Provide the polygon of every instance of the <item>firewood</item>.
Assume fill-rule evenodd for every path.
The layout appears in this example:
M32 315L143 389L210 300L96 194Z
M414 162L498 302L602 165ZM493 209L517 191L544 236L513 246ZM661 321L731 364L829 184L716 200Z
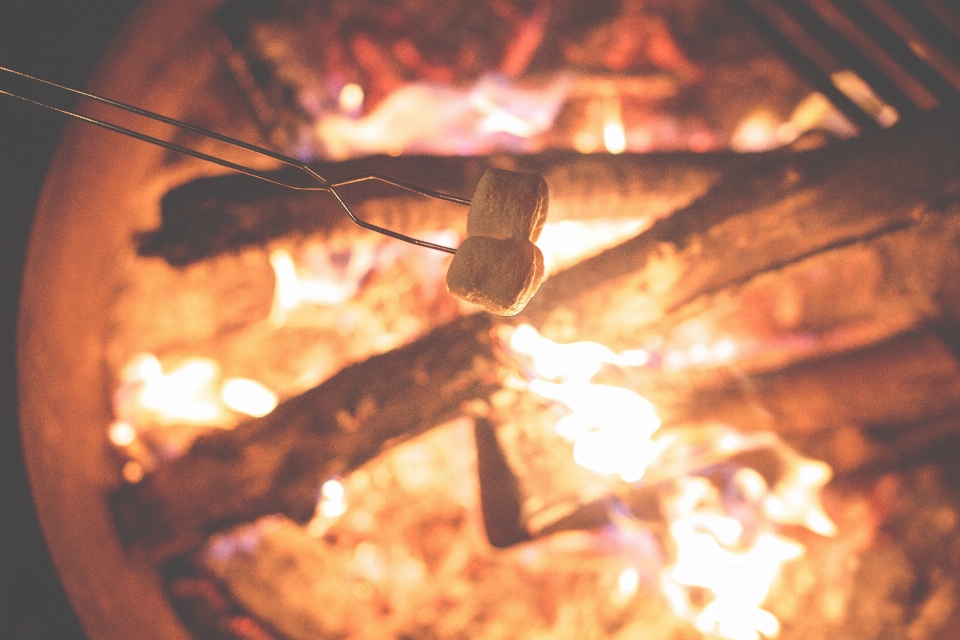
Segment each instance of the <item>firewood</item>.
M875 135L797 155L787 161L764 167L753 167L726 178L690 206L666 218L632 240L585 261L548 280L518 319L543 328L547 337L563 342L579 340L600 341L617 351L642 345L647 327L693 299L834 246L853 242L907 225L929 204L960 191L960 118L955 110L945 109Z
M939 224L923 206L955 193L960 185L960 118L943 111L927 120L833 148L798 156L790 165L726 181L695 203L628 242L551 278L516 321L531 323L547 336L562 340L595 339L617 350L639 346L648 329L691 302L816 255L908 229L921 239ZM122 539L155 558L191 548L211 531L275 511L304 522L312 513L318 484L328 474L347 472L397 439L419 433L461 412L461 403L485 398L501 387L488 335L493 322L486 316L473 316L438 329L410 345L349 368L317 388L281 405L271 415L202 439L184 456L111 497ZM834 426L845 416L852 422L923 419L926 414L898 409L905 398L920 408L935 393L945 398L944 411L953 407L953 392L944 394L939 383L954 380L943 346L922 336L895 338L847 362L843 353L757 378L767 401L802 433L805 409L795 386L813 387L833 403L819 418ZM956 263L956 214L944 215L953 230L941 247L945 255L928 255L932 245L914 241L893 264L909 264L912 255L919 266L904 283L905 289L920 287L920 295L886 296L890 299L931 301L948 289L943 272L923 266ZM778 428L769 418L749 419L752 400L722 380L719 390L708 376L701 390L685 388L688 420L696 417L690 408L705 408L745 428ZM909 377L897 377L900 364L907 373L933 374L918 395L882 400L890 415L871 413L870 402L858 402L863 394L877 395L876 381L888 379L899 395L914 393ZM920 339L920 354L939 353L932 365L923 357L908 359ZM920 308L910 323L937 315ZM857 409L843 410L855 399ZM643 388L656 389L655 379Z
M169 557L199 544L210 532L272 512L284 513L301 522L312 516L320 483L329 476L350 471L389 446L460 414L463 401L485 397L500 387L497 364L491 350L489 317L477 315L466 317L432 332L429 337L347 368L314 389L281 404L267 416L249 421L232 431L200 438L186 455L163 466L140 483L121 488L110 497L120 537L153 558Z
M692 411L690 417L723 421L745 430L772 430L804 444L820 437L826 437L833 430L851 426L864 430L877 429L895 429L960 412L960 364L951 350L935 332L921 329L865 348L751 377L735 387L700 391L688 398Z
M551 190L550 221L612 217L656 220L702 196L719 178L745 166L773 161L784 154L760 154L754 157L731 154L669 154L602 156L554 153L513 158L380 157L340 163L317 164L314 169L332 181L367 173L379 173L426 188L469 198L486 169L495 166L544 175ZM161 201L161 227L142 234L138 240L140 255L162 257L174 266L183 266L223 253L263 244L284 235L371 233L355 226L331 197L323 193L292 190L244 176L230 175L196 180L170 191ZM467 208L369 182L341 189L349 204L368 222L408 234L439 229L466 230Z
M590 507L609 494L612 483L607 477L578 465L573 458L573 444L556 433L554 426L563 413L541 398L529 393L504 389L483 406L482 415L475 418L475 426L482 511L489 541L495 546L506 547L549 531L583 528L600 524L605 513L596 519Z
M697 390L737 387L759 375L775 374L802 362L819 360L863 349L923 327L944 325L943 338L951 348L947 326L956 326L949 308L958 301L952 292L959 256L955 248L960 240L960 201L946 207L928 210L917 223L869 238L822 251L779 268L767 270L745 281L702 296L645 326L642 346L651 345L651 356L660 362L633 375L630 385L655 402L663 417L673 416L677 401L688 406Z

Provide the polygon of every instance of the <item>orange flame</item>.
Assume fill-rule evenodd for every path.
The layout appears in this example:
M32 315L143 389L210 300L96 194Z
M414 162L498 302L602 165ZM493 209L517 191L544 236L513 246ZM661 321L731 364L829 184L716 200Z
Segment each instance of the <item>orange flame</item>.
M324 248L316 244L308 244L302 250L304 266L297 266L292 255L287 249L276 249L271 252L269 259L276 278L275 296L269 319L274 326L283 325L288 319L290 313L302 305L308 304L323 305L335 305L348 301L356 294L364 277L370 272L376 261L376 250L372 247L359 242L354 244L345 265L338 268Z
M546 223L536 243L544 255L545 269L548 274L554 273L614 246L634 236L652 223L649 219L607 219L592 220L564 220Z
M522 325L512 334L510 344L515 351L531 356L540 378L530 381L530 391L545 398L562 402L573 412L556 423L556 432L574 443L574 461L586 468L605 474L618 474L628 482L640 480L648 463L659 454L650 437L660 427L660 420L650 402L633 392L623 388L589 383L603 363L634 365L645 363L648 357L645 351L639 350L618 354L597 343L583 342L562 345L543 338L530 325Z
M662 485L661 510L667 520L672 557L661 573L661 588L677 614L693 623L704 635L727 640L756 640L778 636L780 621L762 606L785 564L804 554L804 545L779 532L779 526L796 525L825 536L833 535L837 528L821 507L820 490L831 479L831 471L825 463L801 457L771 433L741 434L728 427L718 426L659 434L660 421L652 404L631 390L591 382L604 364L626 367L645 366L651 355L639 349L617 354L601 344L586 342L558 344L542 337L534 328L524 325L514 330L508 341L513 352L529 357L537 377L529 381L529 391L566 405L572 412L557 422L556 431L574 442L574 458L578 464L601 473L617 474L627 482L645 481ZM745 451L766 451L778 459L779 476L769 480L752 468L743 466L714 479L705 472ZM635 589L634 576L629 572L622 574L619 587L625 595ZM719 353L710 352L706 357L727 357L730 346L721 340ZM694 590L707 591L713 598L705 603L693 597Z
M316 135L323 145L327 157L334 160L381 153L422 153L433 155L481 154L506 145L516 149L527 148L532 140L549 130L572 89L572 79L564 74L550 77L538 86L520 86L501 77L488 75L480 78L471 88L423 83L408 83L395 90L363 117L335 114L325 115L315 126ZM348 95L350 106L356 105L358 97Z

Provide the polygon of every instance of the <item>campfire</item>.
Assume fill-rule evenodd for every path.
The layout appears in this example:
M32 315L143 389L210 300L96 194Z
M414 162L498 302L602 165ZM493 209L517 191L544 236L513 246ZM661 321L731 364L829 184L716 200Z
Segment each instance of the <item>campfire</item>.
M878 121L877 131L861 131L720 3L623 2L618 12L541 2L498 2L470 13L421 15L416 4L226 1L212 19L221 105L192 106L198 121L241 110L273 147L306 160L334 179L371 170L466 198L489 167L542 174L550 189L550 213L538 244L548 277L527 308L513 318L494 317L448 295L443 281L451 257L354 228L333 201L236 176L206 174L191 160L165 160L164 188L152 191L150 216L121 256L123 277L111 296L102 358L112 419L101 426L117 473L107 501L125 552L151 566L183 623L198 640L345 638L619 638L740 640L822 638L939 640L960 614L960 517L955 473L960 411L958 344L960 241L960 118L948 103L905 118L851 71L834 81ZM344 190L364 219L447 247L466 237L466 208L379 186Z

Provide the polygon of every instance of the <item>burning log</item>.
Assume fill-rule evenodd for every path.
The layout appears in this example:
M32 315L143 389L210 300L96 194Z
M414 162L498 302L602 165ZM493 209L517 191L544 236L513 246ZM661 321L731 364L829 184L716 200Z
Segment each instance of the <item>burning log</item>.
M876 135L797 155L782 163L729 176L688 207L663 220L634 239L579 264L546 282L519 319L544 329L544 336L562 342L578 340L600 341L616 351L643 345L649 327L694 299L832 247L854 242L908 225L927 205L960 191L960 120L954 110L942 110L922 119L904 124Z
M352 470L385 448L460 414L463 401L485 397L501 386L489 336L492 321L480 315L465 318L432 332L428 338L347 368L314 389L285 402L269 415L243 424L233 431L199 439L187 455L163 466L140 483L119 489L111 498L119 532L127 542L143 548L152 557L170 556L198 545L211 531L278 511L302 522L312 517L320 485L325 478Z
M763 399L794 420L797 431L807 424L792 392L800 386L820 392L827 408L819 414L821 425L875 426L888 420L933 420L937 415L896 409L905 398L890 397L889 415L872 414L869 403L856 404L862 411L846 409L865 384L875 396L879 385L892 381L895 393L916 394L913 406L922 407L931 397L943 398L939 411L952 411L960 394L957 371L942 343L923 333L896 338L933 318L954 322L957 300L950 298L950 269L957 263L956 244L960 231L955 208L924 213L924 206L955 193L960 185L960 120L944 111L927 120L870 138L806 154L765 172L728 179L691 206L662 221L638 237L551 278L519 319L564 342L593 338L617 349L641 346L654 327L666 335L686 321L700 296L705 300L704 317L739 295L744 309L768 272L803 273L806 266L860 268L861 244L894 266L885 272L877 297L902 311L898 319L862 317L845 312L857 305L847 300L831 318L829 300L809 307L827 317L812 335L864 322L842 348L889 337L889 344L868 348L851 359L817 360L758 378ZM276 511L303 522L312 514L319 483L330 474L347 472L398 439L419 433L463 411L464 402L488 398L503 385L489 337L492 321L475 315L439 329L412 344L347 369L319 387L281 405L273 414L199 441L189 453L112 497L119 529L126 542L157 558L189 549L214 530ZM701 375L699 383L684 382L681 395L677 380L697 371L689 367L682 371L655 371L632 385L660 401L673 385L674 407L715 412L746 428L769 428L770 419L749 418L756 397L729 392L729 376ZM832 352L828 348L798 352L795 362ZM809 277L799 291L824 296ZM910 383L919 375L928 380L919 391ZM518 533L505 524L504 540ZM717 397L710 411L704 397ZM819 316L799 314L810 323Z
M746 430L770 430L779 433L802 450L827 462L839 473L855 470L866 464L889 458L892 454L911 455L928 442L927 438L905 450L902 445L905 438L929 424L938 424L943 428L960 429L960 368L955 355L937 334L928 330L919 330L856 351L792 366L779 371L755 376L733 388L706 390L693 394L689 401L700 419L719 420ZM883 439L871 437L883 432Z
M509 169L544 175L550 188L550 221L612 217L657 220L697 199L724 176L748 166L774 162L784 154L761 154L754 157L731 154L678 154L592 156L556 153L512 158L377 157L363 160L314 165L319 174L334 180L367 173L379 173L433 190L469 198L482 174L491 166L505 164ZM249 246L259 246L272 239L289 234L368 234L354 225L331 197L321 193L295 191L240 175L198 179L169 192L161 202L161 226L139 237L139 254L162 257L177 267ZM367 183L354 194L349 186L342 191L364 220L407 234L440 229L465 230L467 213L464 207L449 202L424 198L396 189Z
M960 233L959 208L955 203L943 211L927 211L920 222L864 240L819 253L701 297L646 327L645 344L656 344L662 366L630 383L656 404L664 417L684 418L688 410L677 406L676 400L687 406L704 403L705 398L693 399L700 389L738 388L749 379L747 395L754 395L753 382L765 375L775 377L803 362L845 356L926 327L955 323L951 308L958 300L948 291L956 268L955 244ZM802 421L809 424L822 424L830 419L826 413ZM793 420L786 419L779 429L790 432ZM952 346L938 338L948 358ZM862 379L878 369L868 366ZM934 371L938 357L927 362Z

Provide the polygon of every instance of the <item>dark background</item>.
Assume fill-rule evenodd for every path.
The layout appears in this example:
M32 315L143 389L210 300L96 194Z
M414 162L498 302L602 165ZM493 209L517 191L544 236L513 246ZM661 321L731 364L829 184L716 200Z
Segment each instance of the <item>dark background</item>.
M34 209L49 163L68 118L0 95L0 636L14 640L85 640L84 635L56 576L37 522L22 457L17 416L15 357L17 306L23 262ZM0 0L0 65L74 87L84 87L107 46L140 0ZM0 76L0 88L8 85Z

